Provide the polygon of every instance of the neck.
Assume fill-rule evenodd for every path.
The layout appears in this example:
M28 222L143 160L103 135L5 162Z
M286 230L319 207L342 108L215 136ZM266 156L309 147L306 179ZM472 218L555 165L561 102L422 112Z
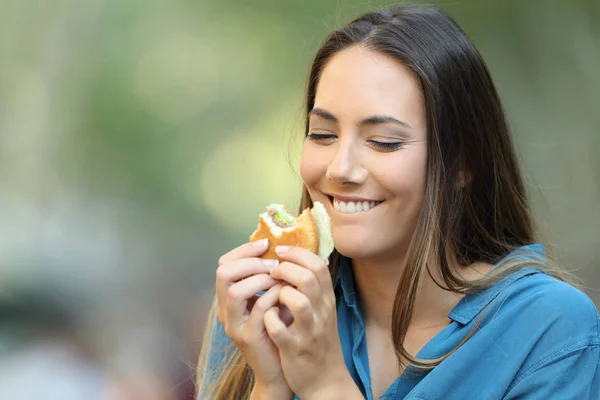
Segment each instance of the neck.
M364 314L366 324L390 330L393 303L398 285L402 272L403 258L395 258L388 260L353 260L352 265L357 293L359 293L360 304ZM425 329L440 325L446 325L449 321L447 315L460 300L464 296L440 288L433 280L428 273L424 270L417 295L413 315L410 326L416 329ZM440 285L445 285L438 268L429 267L431 274Z

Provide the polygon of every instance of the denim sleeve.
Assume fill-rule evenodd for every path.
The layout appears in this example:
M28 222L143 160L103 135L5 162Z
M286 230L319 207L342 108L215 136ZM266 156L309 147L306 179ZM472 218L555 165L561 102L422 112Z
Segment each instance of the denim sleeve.
M197 400L208 400L209 392L222 372L226 362L235 349L233 342L226 336L224 326L218 320L215 312L213 323L213 329L207 337L207 355L200 361L205 364L198 367L201 375L198 381L198 389Z
M516 379L504 398L506 400L526 399L531 400L551 400L556 399L566 400L570 399L583 400L600 400L600 344L597 337L588 338L573 342L572 344L557 351L537 363L528 370L522 372Z

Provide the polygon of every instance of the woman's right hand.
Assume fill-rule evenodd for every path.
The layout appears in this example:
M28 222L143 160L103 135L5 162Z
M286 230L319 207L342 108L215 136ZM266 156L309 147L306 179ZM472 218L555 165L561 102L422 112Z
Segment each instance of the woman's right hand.
M277 348L271 340L265 329L263 320L265 312L278 304L279 292L283 284L270 277L270 269L278 264L276 260L267 260L259 258L268 249L268 242L262 240L257 242L247 243L228 252L219 259L216 275L216 286L218 303L217 316L224 327L227 335L237 346L253 371L257 388L274 394L280 399L293 398L293 394L284 377ZM267 291L263 295L257 296L260 291Z

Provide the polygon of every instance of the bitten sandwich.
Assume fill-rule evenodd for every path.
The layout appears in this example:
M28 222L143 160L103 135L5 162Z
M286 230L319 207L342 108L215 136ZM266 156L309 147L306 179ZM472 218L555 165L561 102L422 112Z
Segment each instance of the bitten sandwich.
M269 239L269 248L262 258L282 261L275 252L275 248L280 245L296 246L308 249L324 260L328 258L334 248L331 230L330 218L323 204L315 201L313 207L305 209L296 219L283 204L270 204L260 216L257 228L250 237L251 242L265 238Z

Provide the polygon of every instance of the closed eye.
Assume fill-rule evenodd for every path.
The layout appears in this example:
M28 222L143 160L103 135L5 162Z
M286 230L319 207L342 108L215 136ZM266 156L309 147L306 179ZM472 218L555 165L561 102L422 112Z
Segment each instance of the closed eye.
M404 146L404 142L385 142L370 140L366 143L368 143L373 147L380 150L388 151L392 151L400 149ZM316 142L329 144L337 139L337 135L331 134L308 133L307 139Z
M311 133L307 135L307 139L316 142L328 142L328 143L337 138L337 136L333 134L323 134Z
M400 149L404 146L404 142L383 142L371 140L367 142L369 143L374 147L383 150L396 150Z

